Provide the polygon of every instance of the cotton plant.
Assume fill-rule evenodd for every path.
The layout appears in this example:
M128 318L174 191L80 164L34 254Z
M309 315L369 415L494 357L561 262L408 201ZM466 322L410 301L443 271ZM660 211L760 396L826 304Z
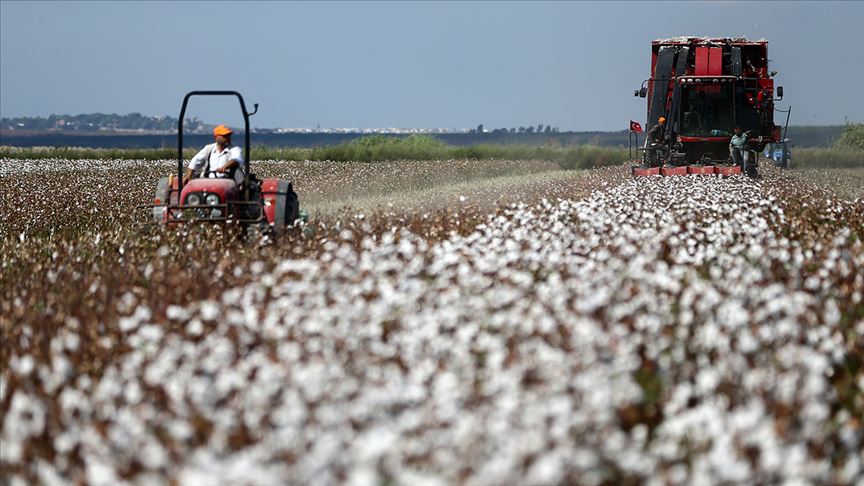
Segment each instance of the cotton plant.
M120 314L107 344L117 349L103 371L85 379L70 373L72 359L84 346L72 328L51 340L49 361L16 354L0 376L0 396L11 404L2 427L3 461L16 477L71 477L98 483L166 481L277 484L282 482L451 484L643 482L657 484L736 482L854 482L862 477L862 375L841 375L850 356L860 355L864 326L855 310L864 293L864 249L854 227L843 223L862 203L823 199L804 202L810 193L785 179L754 182L742 177L645 178L601 186L583 198L546 198L531 204L515 203L483 218L468 231L418 234L414 220L396 224L399 217L357 212L335 222L311 253L268 261L252 258L224 270L250 276L245 282L205 298L157 309L131 295L115 302ZM24 466L44 436L52 437L53 461Z

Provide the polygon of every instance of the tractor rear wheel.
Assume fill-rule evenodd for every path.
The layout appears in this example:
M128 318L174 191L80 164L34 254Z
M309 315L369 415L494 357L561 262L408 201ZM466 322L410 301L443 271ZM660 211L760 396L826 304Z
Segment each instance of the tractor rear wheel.
M297 194L290 183L286 181L280 181L279 194L275 201L276 207L275 214L275 218L272 226L275 233L280 234L292 228L296 220L300 218L299 209L299 199Z

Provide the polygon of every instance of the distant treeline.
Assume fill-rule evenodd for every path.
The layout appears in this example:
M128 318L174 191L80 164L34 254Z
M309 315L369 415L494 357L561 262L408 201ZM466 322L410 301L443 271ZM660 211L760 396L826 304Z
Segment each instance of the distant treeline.
M26 117L4 118L0 119L0 130L8 131L37 131L56 130L64 132L124 131L173 131L177 129L178 119L168 116L145 116L139 113L132 113L123 115L115 114L91 113L92 114L62 115L51 115L47 117ZM184 119L184 126L191 132L205 132L212 127L196 117L189 119Z
M456 146L489 145L505 145L570 147L588 144L603 147L628 147L628 131L608 132L597 131L587 132L545 132L541 133L513 133L509 131L436 134L431 136L449 145ZM18 147L75 147L125 149L161 149L176 148L177 138L175 134L126 135L113 134L103 135L64 133L52 133L32 135L18 135L3 131L0 135L0 145ZM362 137L364 135L351 133L253 133L251 142L257 146L280 148L289 147L308 148L340 145ZM830 147L843 131L844 126L790 126L786 136L791 139L794 147ZM210 134L185 134L183 143L187 147L199 147L212 141ZM408 135L387 134L383 137L404 138ZM235 135L235 143L242 144L242 137ZM640 134L641 141L644 134Z

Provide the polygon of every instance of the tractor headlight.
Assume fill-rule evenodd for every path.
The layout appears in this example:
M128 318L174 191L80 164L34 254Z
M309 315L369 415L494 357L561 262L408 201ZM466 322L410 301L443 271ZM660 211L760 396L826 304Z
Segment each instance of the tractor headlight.
M207 204L213 206L213 205L217 205L220 203L220 199L218 195L216 194L208 194L205 198L206 205Z
M210 214L211 218L220 218L222 215L222 211L219 209L216 208L212 209Z
M201 199L199 195L193 193L188 196L186 200L187 205L193 205L191 206L200 205L201 203Z

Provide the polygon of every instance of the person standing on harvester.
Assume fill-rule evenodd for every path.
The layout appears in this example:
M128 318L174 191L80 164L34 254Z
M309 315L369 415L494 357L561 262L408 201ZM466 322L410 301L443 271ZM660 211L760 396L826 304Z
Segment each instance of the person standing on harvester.
M215 142L204 147L191 159L183 180L184 185L190 180L194 173L204 169L202 177L215 178L232 178L239 187L244 181L244 176L242 168L243 161L241 149L231 144L232 130L224 125L219 125L213 130Z
M658 118L658 123L653 126L648 132L648 138L654 143L663 143L665 138L665 125L666 119L662 116Z
M646 159L649 166L661 166L664 156L666 152L665 147L666 132L665 127L666 118L661 116L658 121L647 133L645 141L645 149L651 149L646 151Z
M749 157L749 153L747 149L749 131L741 133L741 128L735 125L734 130L734 134L731 138L729 147L731 156L734 164L739 165L744 170L751 171L748 165Z

